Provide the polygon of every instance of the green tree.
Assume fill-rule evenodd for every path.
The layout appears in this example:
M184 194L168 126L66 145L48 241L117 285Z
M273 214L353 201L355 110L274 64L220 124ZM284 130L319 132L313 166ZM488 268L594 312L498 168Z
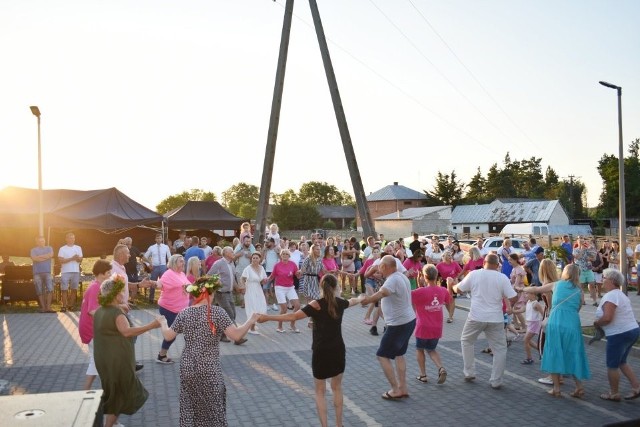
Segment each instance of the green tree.
M476 173L472 178L467 186L467 191L465 197L465 203L470 204L483 204L488 203L491 201L487 194L486 186L487 180L483 176L479 166Z
M298 193L299 199L315 205L334 205L347 206L345 205L355 206L354 198L349 194L344 191L340 191L333 185L323 182L312 181L307 183L302 184Z
M435 185L432 191L428 191L424 190L427 200L428 205L433 206L457 205L462 199L463 193L466 185L462 182L458 180L454 170L449 174L443 174L439 171L438 171Z
M598 166L598 171L601 177L603 184L603 190L600 196L600 203L598 207L598 215L604 218L609 217L614 217L618 215L618 206L619 172L618 160L617 156L604 154L599 161ZM627 217L637 217L640 213L640 206L635 202L640 195L640 160L639 156L640 146L640 139L635 139L631 144L629 148L629 156L624 159L625 196Z
M321 222L321 217L315 205L301 202L285 200L280 200L280 203L274 205L272 211L272 221L277 223L280 229L311 229L319 226Z
M246 218L255 218L259 199L259 189L257 186L241 182L234 185L222 193L222 203L232 214Z
M184 191L181 193L170 196L162 200L156 207L156 211L163 214L180 207L184 205L189 201L216 201L216 197L213 192L209 192L199 189L192 189L189 191Z

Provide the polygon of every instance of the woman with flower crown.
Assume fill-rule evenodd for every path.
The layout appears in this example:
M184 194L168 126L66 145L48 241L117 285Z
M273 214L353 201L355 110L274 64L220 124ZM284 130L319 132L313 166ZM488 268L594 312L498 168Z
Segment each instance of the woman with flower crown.
M227 426L226 413L226 390L220 362L219 343L223 333L229 338L236 342L241 340L256 321L258 316L257 312L241 326L236 326L223 309L217 306L212 306L215 292L221 285L218 275L200 277L195 283L186 286L186 292L194 298L194 303L180 312L169 328L166 319L161 319L162 334L165 340L173 341L179 333L184 335L185 346L180 359L180 427L203 426Z
M311 302L299 311L277 315L260 315L258 322L275 321L281 322L300 320L306 317L314 318L313 327L312 356L312 373L314 378L316 407L321 426L326 427L328 422L327 417L327 407L325 399L326 385L326 380L329 379L333 395L333 404L335 409L336 425L342 426L343 399L341 383L346 363L346 350L341 331L341 327L344 309L360 303L361 299L353 298L346 300L340 297L341 290L336 277L332 274L325 274L320 281L320 298Z
M132 338L160 326L160 317L144 326L136 327L131 327L121 307L127 303L123 291L125 284L124 277L115 275L101 283L99 301L101 307L95 312L93 324L94 332L94 360L100 378L103 394L101 399L105 415L105 427L119 426L118 419L119 414L132 415L143 406L148 396L148 392L135 374L135 361L134 346Z

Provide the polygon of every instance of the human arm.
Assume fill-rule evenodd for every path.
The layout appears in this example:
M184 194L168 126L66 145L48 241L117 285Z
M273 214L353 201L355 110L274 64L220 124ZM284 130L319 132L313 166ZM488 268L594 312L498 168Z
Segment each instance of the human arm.
M606 301L602 306L603 315L599 318L594 321L592 325L601 327L610 323L614 318L617 306L610 301Z
M383 286L384 287L381 287L379 291L370 296L366 296L360 300L360 304L363 306L380 301L381 299L390 295L392 295L391 294L390 290Z
M523 292L528 293L543 293L552 292L557 282L550 282L550 283L540 286L531 286L523 288Z
M119 314L116 319L116 326L121 335L127 338L134 337L138 336L146 332L156 328L160 327L161 323L160 318L164 316L159 316L151 322L143 326L136 327L130 326L129 322L124 314Z
M31 258L33 262L40 262L45 261L54 257L53 249L50 248L50 251L45 254L37 255L31 255Z

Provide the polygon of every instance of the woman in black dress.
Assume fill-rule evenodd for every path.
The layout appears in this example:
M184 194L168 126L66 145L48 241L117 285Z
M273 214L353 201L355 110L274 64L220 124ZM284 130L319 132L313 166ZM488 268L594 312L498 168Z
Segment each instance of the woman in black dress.
M340 292L337 278L330 273L322 277L320 284L321 298L311 302L299 311L280 315L260 315L258 322L262 323L268 321L289 321L300 320L306 317L313 317L312 368L315 386L315 399L319 418L322 426L327 427L327 410L325 398L326 386L326 379L330 379L336 416L336 426L342 426L343 398L341 385L343 373L345 368L346 351L341 332L341 325L344 310L360 302L360 298L352 298L347 301L337 296Z

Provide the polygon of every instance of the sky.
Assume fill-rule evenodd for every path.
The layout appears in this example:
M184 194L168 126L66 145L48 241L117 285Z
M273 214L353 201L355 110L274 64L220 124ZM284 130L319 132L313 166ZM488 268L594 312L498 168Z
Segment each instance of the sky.
M366 195L394 182L419 191L433 189L436 174L453 172L466 183L480 169L484 176L494 162L501 166L507 151L513 159L542 158L543 172L550 165L562 179L573 176L587 185L588 206L596 206L602 188L597 163L604 154L618 155L617 92L597 84L601 79L622 87L624 154L632 140L640 137L640 2L633 0L610 2L589 0L541 1L323 0L318 3ZM28 106L37 105L41 112L43 189L97 189L115 187L152 210L165 197L194 188L214 192L221 201L222 192L240 181L260 186L285 4L285 0L202 1L132 0L1 0L0 5L0 143L3 150L0 185L37 188L37 123ZM352 194L351 183L307 1L295 3L271 191L281 193L310 181L324 181Z

